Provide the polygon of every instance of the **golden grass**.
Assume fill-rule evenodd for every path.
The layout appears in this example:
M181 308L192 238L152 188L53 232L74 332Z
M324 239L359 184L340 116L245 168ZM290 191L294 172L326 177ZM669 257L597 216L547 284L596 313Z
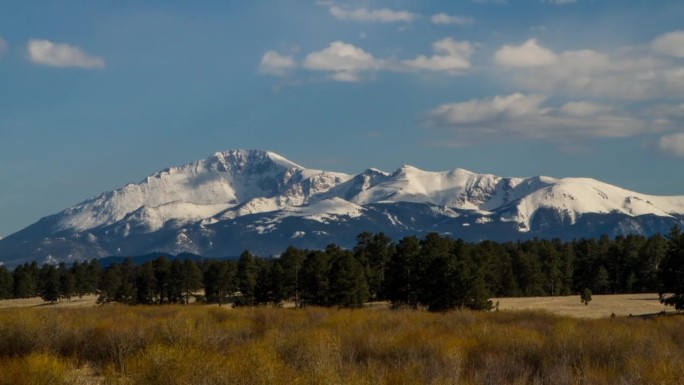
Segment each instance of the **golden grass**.
M641 294L594 295L588 305L581 304L579 295L573 296L549 297L492 298L493 304L499 303L499 311L543 310L557 315L584 318L604 318L609 317L613 314L620 316L652 314L663 312L673 312L673 307L660 304L658 294L654 293Z
M680 384L684 361L684 318L677 316L644 320L636 318L581 319L557 316L546 312L501 312L483 313L459 311L438 314L406 310L283 309L265 308L225 310L217 307L199 306L172 306L154 307L108 305L94 308L62 308L48 307L0 309L0 384L154 384L175 385L206 384L499 384Z
M62 300L55 303L47 303L39 297L15 299L0 300L0 309L9 308L36 307L56 307L60 308L65 307L89 307L96 306L97 295L84 295L82 298L74 297L70 300Z
M613 313L618 316L653 314L673 311L672 307L663 305L659 302L657 293L640 294L594 295L588 306L580 303L579 296L537 297L493 298L492 303L499 302L499 311L543 310L557 315L584 318L603 318L610 317ZM29 307L46 308L63 308L96 307L97 295L87 295L80 299L76 297L70 301L63 300L54 304L46 303L39 298L0 300L0 309ZM385 302L374 302L366 305L367 309L384 310L390 306ZM287 302L282 307L291 309L295 304ZM232 306L222 306L221 310L230 310ZM206 305L210 307L215 307L215 305Z

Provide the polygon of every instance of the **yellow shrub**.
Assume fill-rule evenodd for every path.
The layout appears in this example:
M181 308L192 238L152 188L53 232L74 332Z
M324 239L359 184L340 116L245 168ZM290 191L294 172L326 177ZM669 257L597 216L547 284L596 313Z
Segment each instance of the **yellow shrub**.
M458 311L438 314L406 310L275 309L271 308L237 309L212 306L108 306L87 309L24 309L0 310L0 384L165 384L277 384L298 385L321 384L543 384L564 385L587 384L680 384L684 358L684 323L680 317L659 318L651 320L621 318L597 320L570 319L537 312L511 312L489 313Z
M75 372L75 367L64 360L47 354L34 353L24 357L12 358L0 361L0 385L59 385L61 384L68 385L76 383Z

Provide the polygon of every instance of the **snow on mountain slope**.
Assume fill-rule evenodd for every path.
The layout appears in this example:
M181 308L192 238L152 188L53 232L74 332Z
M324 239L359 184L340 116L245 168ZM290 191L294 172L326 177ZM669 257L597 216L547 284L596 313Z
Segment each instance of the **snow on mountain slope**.
M215 215L220 211L254 199L276 197L277 207L288 205L302 205L311 196L322 192L350 178L345 174L306 169L274 153L256 150L233 150L217 153L209 158L178 167L173 167L154 174L137 184L129 184L120 189L106 193L64 211L57 230L81 231L118 222L135 212L140 212L131 218L141 221L148 221L147 225L152 230L159 228L167 220L186 220Z
M522 230L530 228L530 220L540 208L553 209L565 215L574 224L581 214L593 213L605 214L618 213L632 217L643 215L653 215L665 217L684 213L684 197L659 197L636 193L619 187L588 178L566 178L560 179L546 178L548 186L538 189L515 202L515 214L506 219L523 224Z
M176 227L193 222L211 223L255 214L282 211L282 216L297 215L301 207L320 210L307 216L311 218L337 213L337 205L348 215L369 204L399 202L426 203L446 208L473 211L485 216L492 216L499 212L499 221L519 223L521 232L529 230L532 218L541 209L552 209L573 223L585 213L618 213L630 216L646 215L669 216L673 213L684 213L684 197L656 197L633 192L592 179L582 178L555 179L550 177L506 178L488 174L478 174L462 169L439 172L424 171L406 164L392 173L370 168L352 178L346 174L307 169L272 152L253 150L234 150L216 153L212 157L179 167L173 167L150 176L138 184L131 184L82 203L60 214L58 230L81 231L124 221L143 226L149 231L156 231L171 221Z
M350 218L356 218L362 215L364 208L360 206L340 198L333 198L316 202L306 206L292 207L285 209L280 216L280 218L291 216L296 216L315 221L322 222L341 216L346 216Z
M185 224L196 222L213 216L233 206L229 204L219 204L197 205L192 203L175 201L156 207L143 206L126 216L124 220L146 226L148 231L155 231L161 228L170 221L174 221L177 228Z
M582 214L593 213L606 214L617 213L629 216L654 215L663 217L684 213L684 197L658 197L633 192L589 178L570 178L558 179L542 176L527 178L504 178L489 174L478 174L462 169L440 172L429 172L405 165L391 174L371 169L330 190L327 195L339 194L345 199L362 206L374 203L402 202L428 203L439 206L478 212L485 216L502 211L501 221L512 221L520 224L520 231L528 231L533 217L541 209L551 209L564 216L573 224ZM489 222L486 218L479 222Z
M425 171L406 165L390 174L375 170L367 170L360 180L358 176L346 183L350 186L341 185L329 192L333 193L339 191L345 191L344 198L360 205L383 202L407 202L426 203L469 210L481 210L486 211L498 208L513 198L507 192L522 182L521 178L503 178L487 174L476 174L463 169L441 172L433 172Z
M238 254L246 248L275 254L294 242L302 247L325 247L328 243L350 241L361 231L381 231L396 237L433 231L473 240L489 239L514 240L529 237L578 237L635 233L646 235L667 231L672 225L684 223L684 196L664 197L641 194L589 178L556 179L549 177L512 178L471 172L463 169L435 172L404 166L391 173L369 168L356 176L305 168L271 152L255 150L233 150L217 153L209 158L158 172L141 181L101 195L43 219L21 231L0 240L0 260L16 263L34 258L85 259L110 255L141 254L160 250L221 256Z

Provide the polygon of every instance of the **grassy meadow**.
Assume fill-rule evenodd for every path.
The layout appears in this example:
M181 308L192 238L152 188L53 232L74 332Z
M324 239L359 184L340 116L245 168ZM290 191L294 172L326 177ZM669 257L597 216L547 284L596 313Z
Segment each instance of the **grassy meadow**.
M589 304L585 305L581 303L579 295L572 296L497 298L491 298L493 303L499 303L498 309L502 311L541 310L562 316L581 318L606 318L614 314L619 317L632 315L636 316L641 315L657 314L663 312L674 312L674 307L663 305L659 300L658 293L644 293L639 294L593 295Z
M657 314L663 312L672 313L674 309L659 302L659 296L655 293L639 294L594 295L590 304L586 306L580 302L579 296L514 297L498 298L492 298L492 303L499 303L498 311L542 311L562 316L581 318L607 318L613 314L620 316ZM53 303L47 303L38 297L21 299L0 300L0 309L32 307L37 308L62 308L93 307L97 306L97 295L86 295L81 298L75 297L71 301L63 300ZM366 308L381 309L387 309L390 305L386 302L375 302L366 304ZM293 302L284 302L282 306L286 308L295 307ZM230 309L230 305L223 308Z
M681 384L684 367L684 320L681 316L660 317L653 319L629 318L577 319L541 312L523 311L430 313L422 311L376 309L372 310L247 308L235 309L204 306L124 306L111 304L98 307L20 307L0 309L0 384L390 384Z

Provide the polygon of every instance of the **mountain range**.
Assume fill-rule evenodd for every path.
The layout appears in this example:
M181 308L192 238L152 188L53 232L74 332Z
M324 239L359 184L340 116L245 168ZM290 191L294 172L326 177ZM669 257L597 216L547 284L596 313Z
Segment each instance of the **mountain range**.
M0 240L0 261L9 266L33 260L41 262L71 261L112 256L149 254L154 252L189 253L212 257L237 255L247 248L258 256L281 253L289 245L305 248L323 248L332 242L346 247L354 244L356 235L364 231L383 232L394 238L436 232L471 241L488 239L499 241L557 237L563 239L631 234L649 235L667 232L673 225L684 223L684 196L654 196L637 193L589 178L554 178L542 176L515 178L475 173L462 169L431 173L405 164L391 173L372 168L355 175L304 168L272 152L257 150L231 150L179 167L172 167L151 175L139 183L132 183L85 201L59 213L45 217L24 229Z

